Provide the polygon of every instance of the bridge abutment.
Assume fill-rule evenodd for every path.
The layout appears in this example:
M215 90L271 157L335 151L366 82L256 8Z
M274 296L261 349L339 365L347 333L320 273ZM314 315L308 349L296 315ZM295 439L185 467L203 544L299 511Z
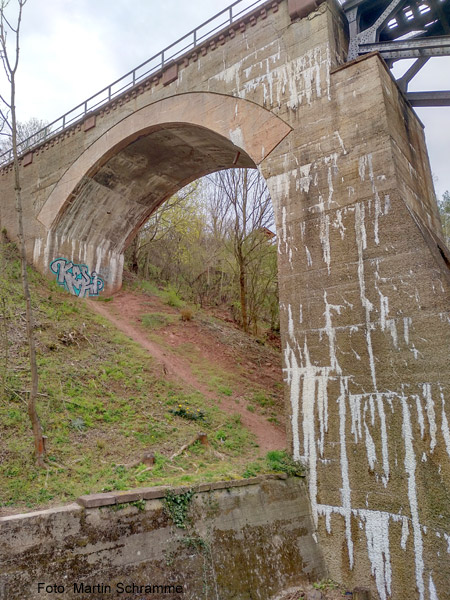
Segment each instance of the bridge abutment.
M330 71L330 101L298 112L301 122L261 166L275 203L279 252L279 277L288 419L292 454L308 464L310 498L331 578L360 585L371 571L373 591L381 598L444 598L450 575L441 562L448 552L448 516L447 505L450 457L448 409L449 270L436 207L422 126L405 102L380 57L374 55Z

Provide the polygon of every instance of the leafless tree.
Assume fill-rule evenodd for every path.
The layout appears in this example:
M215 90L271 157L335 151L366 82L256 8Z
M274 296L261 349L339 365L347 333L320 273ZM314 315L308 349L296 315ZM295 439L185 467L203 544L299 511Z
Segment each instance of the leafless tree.
M33 316L27 271L26 251L24 235L20 172L18 150L18 126L16 114L16 79L19 62L20 47L19 43L23 9L27 0L17 0L17 14L14 21L8 17L6 9L10 4L10 0L0 0L0 53L5 73L9 83L9 98L0 95L2 105L0 111L1 122L0 131L10 136L12 150L16 209L18 220L18 233L22 281L26 307L26 321L31 379L31 386L28 399L28 412L31 422L33 431L36 461L38 466L44 467L45 447L42 429L36 408L38 389L38 374L33 326ZM12 40L10 45L9 41L10 36Z
M278 304L276 247L271 243L273 220L273 211L270 197L264 181L256 170L235 169L212 174L185 188L158 209L143 228L127 255L127 261L130 268L143 276L171 286L182 296L203 306L228 304L244 330L257 334L259 321L270 321L271 327L276 328L278 319Z
M17 122L16 129L17 143L19 147L22 146L22 150L36 145L43 141L50 130L47 122L32 116L32 118L24 122ZM9 159L12 155L12 135L10 130L6 129L0 140L0 161L3 155L7 154L6 158Z
M270 196L264 181L257 170L241 169L231 169L218 172L209 177L216 189L213 198L213 225L218 234L231 244L237 267L240 295L240 304L242 328L248 333L250 325L249 302L249 275L252 264L256 264L261 258L261 250L264 254L269 247L267 234L273 224L273 210Z

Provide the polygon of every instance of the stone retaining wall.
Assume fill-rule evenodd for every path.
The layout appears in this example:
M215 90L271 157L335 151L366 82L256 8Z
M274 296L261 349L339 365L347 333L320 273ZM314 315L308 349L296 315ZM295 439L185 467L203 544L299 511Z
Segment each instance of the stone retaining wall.
M151 488L82 497L74 504L42 511L0 518L0 600L29 600L33 599L71 600L183 598L187 600L270 599L283 589L325 576L323 561L314 537L309 502L302 479L260 478L249 480L206 484L196 487L190 500L188 488L171 489L178 500L188 508L187 519L179 518L177 527L163 506L168 488Z

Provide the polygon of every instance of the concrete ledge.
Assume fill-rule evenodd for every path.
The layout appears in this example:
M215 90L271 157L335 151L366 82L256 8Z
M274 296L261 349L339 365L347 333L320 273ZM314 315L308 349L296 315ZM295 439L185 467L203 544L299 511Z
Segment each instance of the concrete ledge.
M244 486L257 485L268 479L272 478L271 474L268 476L259 476L246 479L238 480L221 481L201 484L193 487L194 492L198 492L211 491Z
M171 490L175 494L183 494L190 490L198 493L257 485L269 480L287 480L288 476L284 473L277 473L236 480L227 480L198 484L190 487L186 486L175 487L167 486L159 486L140 488L122 491L84 495L80 497L73 503L66 505L40 510L0 517L0 523L12 522L27 519L50 517L57 514L77 512L87 508L96 508L145 500L160 499L165 497L167 490Z
M22 521L25 519L33 519L37 517L42 518L51 517L57 514L69 513L82 511L82 507L76 503L72 503L67 505L62 506L54 507L47 509L29 512L27 513L21 513L0 517L0 524L5 523L17 521Z
M116 504L116 495L113 493L103 493L97 494L85 495L78 498L77 501L80 505L86 508L94 508L102 506L106 506Z
M269 480L285 480L289 477L284 473L278 473L237 480L226 480L199 484L192 486L182 486L178 487L160 486L137 488L129 490L85 495L78 498L75 503L26 513L21 513L0 517L0 523L10 522L38 517L42 518L49 517L59 513L69 513L83 510L83 508L95 508L135 502L141 500L163 499L169 489L175 494L182 494L191 490L197 493L236 488L257 485Z
M141 500L147 500L160 498L164 496L167 489L170 489L169 486L159 486L161 487L138 488L126 491L114 492L116 499L116 503L119 504L138 501Z
M247 479L222 481L207 483L203 483L192 486L183 486L179 487L161 486L142 488L138 488L130 490L95 494L81 496L77 499L77 503L85 508L95 508L117 504L121 504L135 502L140 500L163 499L169 489L173 494L177 495L185 493L191 490L197 493L240 487L256 485L260 484L267 480L274 479L287 479L287 475L283 473L252 477Z

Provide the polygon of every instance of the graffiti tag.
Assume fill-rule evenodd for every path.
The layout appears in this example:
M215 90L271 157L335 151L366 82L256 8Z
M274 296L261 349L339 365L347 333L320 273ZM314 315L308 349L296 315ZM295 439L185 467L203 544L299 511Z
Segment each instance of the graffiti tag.
M56 279L58 284L66 289L70 293L79 297L98 296L99 292L103 290L104 286L104 282L94 270L89 275L89 268L83 264L75 264L67 259L63 258L57 258L51 262L50 267L51 271L58 277Z

